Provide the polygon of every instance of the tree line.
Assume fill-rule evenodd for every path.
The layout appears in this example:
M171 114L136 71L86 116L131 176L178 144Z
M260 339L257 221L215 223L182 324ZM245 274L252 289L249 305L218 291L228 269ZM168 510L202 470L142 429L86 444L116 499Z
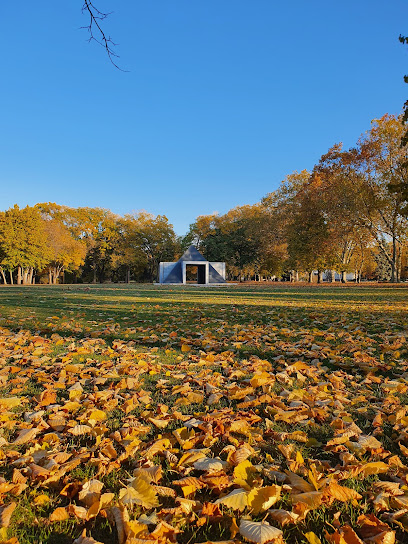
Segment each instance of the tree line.
M233 208L224 214L200 215L182 238L177 236L165 215L154 216L145 212L121 217L106 209L85 207L75 208L49 203L43 203L21 209L17 206L0 213L0 274L3 283L16 284L73 282L138 281L156 281L159 261L175 261L190 244L195 245L209 261L226 261L229 280L283 279L317 281L338 276L346 282L348 273L353 273L355 280L368 279L395 281L408 278L408 148L402 142L406 130L402 116L386 115L372 122L371 129L360 137L355 146L347 150L337 143L323 155L311 171L294 172L283 180L278 189L268 194L258 203Z
M133 215L119 216L106 209L85 207L73 208L51 203L41 203L34 206L21 209L16 205L8 210L0 213L0 273L4 284L30 284L38 282L54 284L62 282L85 282L130 281L131 278L140 281L155 281L159 262L163 260L172 260L178 249L179 243L172 227L165 216L156 216L143 212Z

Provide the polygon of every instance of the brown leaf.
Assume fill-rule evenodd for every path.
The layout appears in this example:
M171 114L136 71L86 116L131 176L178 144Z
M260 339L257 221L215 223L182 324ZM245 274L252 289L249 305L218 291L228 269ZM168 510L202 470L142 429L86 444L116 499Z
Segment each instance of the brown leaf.
M86 534L86 530L85 528L82 534L82 535L75 540L74 539L73 544L104 544L99 541L96 541L93 537L89 536L87 538Z
M62 521L69 519L69 515L66 508L60 507L59 507L51 513L49 517L49 521L51 522Z
M14 511L17 506L17 503L13 502L12 501L9 505L0 507L0 526L3 527L8 527L10 523L11 517Z
M31 441L35 438L39 431L37 428L33 428L29 429L24 429L20 431L16 439L10 444L15 445L21 445L27 443Z
M343 502L346 502L350 500L358 500L362 498L362 497L359 493L352 489L344 486L342 486L337 483L332 481L324 492L325 496L329 496L331 499L336 500Z

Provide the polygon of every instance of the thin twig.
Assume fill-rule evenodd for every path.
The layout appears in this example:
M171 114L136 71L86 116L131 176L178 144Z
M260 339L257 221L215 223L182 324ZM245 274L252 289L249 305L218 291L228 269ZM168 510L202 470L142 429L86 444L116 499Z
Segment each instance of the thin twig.
M85 0L81 12L89 14L89 25L81 28L87 30L89 34L89 42L94 41L105 49L111 63L120 71L126 72L126 70L121 69L114 60L114 58L120 58L115 52L113 48L117 45L110 37L107 37L100 23L105 20L111 13L106 13L102 12L93 4L92 0ZM99 38L95 37L94 28L96 28Z

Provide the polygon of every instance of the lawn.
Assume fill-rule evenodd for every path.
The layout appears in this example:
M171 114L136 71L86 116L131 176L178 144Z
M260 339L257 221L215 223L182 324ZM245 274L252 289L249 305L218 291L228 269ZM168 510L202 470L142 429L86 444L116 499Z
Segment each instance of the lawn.
M380 544L408 541L408 412L408 369L407 332L408 288L404 286L296 286L283 284L208 288L123 285L0 287L0 543L106 543L149 544L218 542Z

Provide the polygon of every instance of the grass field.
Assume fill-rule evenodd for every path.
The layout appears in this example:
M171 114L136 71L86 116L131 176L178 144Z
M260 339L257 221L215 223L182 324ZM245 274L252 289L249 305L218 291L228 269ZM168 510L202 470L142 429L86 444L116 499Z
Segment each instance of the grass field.
M379 544L408 541L408 380L407 332L408 289L404 286L347 286L313 287L280 284L215 288L132 285L0 287L0 542L39 543L145 543L257 542Z

